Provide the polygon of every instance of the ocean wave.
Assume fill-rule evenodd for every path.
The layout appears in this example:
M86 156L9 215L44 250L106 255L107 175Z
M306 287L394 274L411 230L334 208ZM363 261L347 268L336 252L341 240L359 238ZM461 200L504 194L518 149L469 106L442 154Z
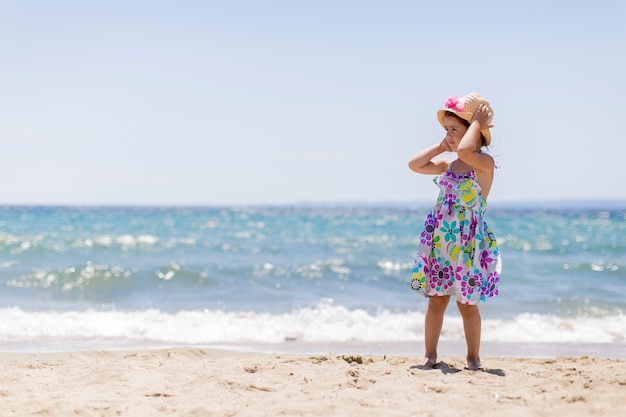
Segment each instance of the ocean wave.
M99 290L103 288L113 288L121 283L126 281L131 276L133 272L117 265L95 264L89 261L84 264L79 266L72 266L60 269L53 270L47 269L36 269L17 278L7 280L6 285L11 287L22 288L39 288L60 290L64 292L75 290L83 290L90 288L93 290Z
M138 311L93 310L77 311L27 311L16 307L0 309L3 319L0 323L0 341L15 342L60 339L126 340L135 342L185 344L249 343L268 344L295 341L307 343L352 342L416 342L424 339L424 316L422 312L411 311L394 313L383 309L371 314L361 309L348 309L325 301L313 307L297 309L289 313L273 314L248 311L202 310L168 313L153 309ZM483 320L483 340L487 342L526 343L605 343L626 344L626 316L620 311L605 311L603 316L568 318L529 313L520 314L509 320ZM442 341L464 341L462 320L458 315L448 315L441 337Z

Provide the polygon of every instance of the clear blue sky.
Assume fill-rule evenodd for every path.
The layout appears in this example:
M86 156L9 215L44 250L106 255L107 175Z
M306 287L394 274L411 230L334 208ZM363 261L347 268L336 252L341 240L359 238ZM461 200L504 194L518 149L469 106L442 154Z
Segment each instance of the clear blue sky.
M445 2L391 1L70 1L0 0L0 204L154 204L170 205L277 204L308 202L391 202L434 201L437 191L430 178L410 172L406 163L415 152L444 138L434 114L448 96L478 91L487 96L495 110L492 151L500 165L489 200L498 201L573 199L625 199L626 107L626 1L447 1Z

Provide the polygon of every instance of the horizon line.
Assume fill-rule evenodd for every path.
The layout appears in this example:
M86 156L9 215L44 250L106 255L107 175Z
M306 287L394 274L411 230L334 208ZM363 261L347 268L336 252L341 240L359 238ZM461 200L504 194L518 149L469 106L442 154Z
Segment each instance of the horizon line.
M342 201L303 201L276 203L221 203L217 204L201 203L168 204L162 203L14 203L0 202L0 206L5 208L16 207L83 208L212 208L275 207L415 207L432 206L433 202L429 200L407 201L397 200L363 201L365 200ZM597 206L605 204L613 207L626 207L626 199L611 199L605 198L587 199L563 198L565 199L527 200L496 200L489 203L489 208L508 207L513 206L523 208L560 207L566 205L579 207L584 206L590 208L603 208Z

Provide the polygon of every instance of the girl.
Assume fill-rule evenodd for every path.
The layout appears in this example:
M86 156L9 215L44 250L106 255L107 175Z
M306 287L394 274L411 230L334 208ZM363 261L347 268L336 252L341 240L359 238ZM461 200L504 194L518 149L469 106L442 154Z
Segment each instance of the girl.
M438 175L434 180L440 190L436 204L426 219L412 273L411 288L429 298L425 319L425 356L421 366L432 368L437 364L437 346L442 327L444 314L451 296L455 297L457 305L462 317L467 347L467 369L476 370L481 368L479 353L481 332L481 317L477 303L497 295L501 263L498 246L493 234L483 219L486 209L486 201L492 186L495 164L494 159L482 151L482 147L489 145L491 140L490 130L493 112L487 100L479 93L471 93L461 98L449 97L445 103L445 108L437 112L437 118L447 133L441 142L418 153L409 162L409 169L422 174ZM434 159L443 152L456 152L457 159Z

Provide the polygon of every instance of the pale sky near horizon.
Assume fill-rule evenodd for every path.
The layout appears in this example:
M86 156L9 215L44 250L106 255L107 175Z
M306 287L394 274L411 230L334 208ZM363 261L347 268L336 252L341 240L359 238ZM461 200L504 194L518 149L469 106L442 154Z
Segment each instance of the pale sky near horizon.
M444 138L435 114L448 96L480 91L490 100L495 112L491 150L499 164L489 201L503 202L572 199L626 199L626 187L620 181L624 176L626 92L626 2L620 0L591 2L575 1L477 2L359 1L64 1L0 1L0 204L210 205L281 204L312 202L433 202L438 192L430 177L411 173L406 164L414 153Z

